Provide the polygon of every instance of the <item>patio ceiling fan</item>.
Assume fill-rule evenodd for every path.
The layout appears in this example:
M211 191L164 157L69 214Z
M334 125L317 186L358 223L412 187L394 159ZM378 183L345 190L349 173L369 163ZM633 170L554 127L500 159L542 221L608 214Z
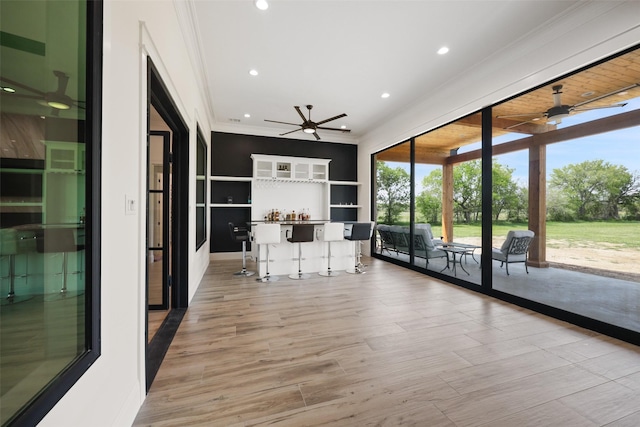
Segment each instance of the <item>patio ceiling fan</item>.
M59 115L60 110L67 110L73 107L84 109L84 101L74 100L66 94L69 78L67 74L58 70L54 70L53 73L57 79L57 86L55 91L45 92L28 85L24 84L2 76L0 78L3 83L3 94L8 92L13 97L35 99L38 104L51 107L51 113L54 117ZM32 94L20 93L16 92L14 88L20 88ZM7 85L11 85L11 90L7 90Z
M350 132L350 130L348 129L320 126L326 123L347 116L347 114L342 114L317 122L312 121L310 116L313 105L306 105L308 112L308 118L306 118L298 106L294 106L294 108L299 114L303 121L301 124L290 123L265 119L266 122L270 122L295 126L299 126L299 128L279 135L281 136L302 130L305 133L314 135L317 141L321 139L317 132L318 129L323 130Z
M554 85L552 88L552 93L554 105L546 111L542 112L535 112L496 116L496 118L528 118L523 121L506 128L509 129L523 124L528 122L545 118L546 122L555 122L555 124L560 124L563 118L567 117L572 113L598 109L624 107L627 103L620 103L604 106L588 107L587 104L594 102L631 89L640 86L640 82L632 85L613 91L573 105L562 104L561 98L563 85Z

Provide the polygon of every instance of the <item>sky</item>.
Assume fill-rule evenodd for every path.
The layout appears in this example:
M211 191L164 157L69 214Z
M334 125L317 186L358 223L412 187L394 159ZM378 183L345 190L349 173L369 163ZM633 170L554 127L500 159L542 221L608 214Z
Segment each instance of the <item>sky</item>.
M640 174L640 125L621 130L553 144L547 145L547 177L549 178L553 170L571 164L600 159L615 165L621 165L627 168L629 172ZM588 111L563 119L557 128L562 128L631 110L640 109L640 97L629 101L625 108L610 108ZM528 182L528 149L522 151L496 156L499 163L514 169L512 177L522 186L526 186ZM441 168L441 166L416 164L416 182L420 191L423 177L428 175L432 170ZM506 142L510 140L523 138L523 134L508 134L494 140L494 144ZM480 142L460 148L460 153L480 148ZM408 165L403 163L387 162L388 166L395 167L400 166L409 171Z

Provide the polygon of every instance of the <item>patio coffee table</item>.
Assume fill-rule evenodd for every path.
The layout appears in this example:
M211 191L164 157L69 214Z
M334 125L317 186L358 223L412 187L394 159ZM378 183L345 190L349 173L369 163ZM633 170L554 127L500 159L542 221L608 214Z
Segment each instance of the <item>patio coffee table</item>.
M481 246L471 244L452 242L450 243L446 243L445 245L459 248L463 249L467 249L470 251L465 255L469 254L471 255L473 260L478 264L479 264L478 260L475 259L475 250L481 248Z
M459 264L464 272L470 275L470 274L464 267L462 263L462 258L470 254L473 257L474 250L480 247L476 245L448 243L443 245L438 245L436 248L443 251L447 253L448 258L450 253L452 257L453 265L452 271L456 277L457 275L457 271L456 264ZM440 272L450 268L448 263ZM477 263L474 257L474 261Z

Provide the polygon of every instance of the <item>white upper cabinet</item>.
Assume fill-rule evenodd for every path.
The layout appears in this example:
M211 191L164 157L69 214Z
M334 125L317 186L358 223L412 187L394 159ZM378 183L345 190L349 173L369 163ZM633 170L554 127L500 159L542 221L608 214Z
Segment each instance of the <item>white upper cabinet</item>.
M311 181L326 182L328 179L328 172L330 159L324 159L292 157L252 154L251 157L254 163L253 168L253 174L255 179L277 179L299 181Z

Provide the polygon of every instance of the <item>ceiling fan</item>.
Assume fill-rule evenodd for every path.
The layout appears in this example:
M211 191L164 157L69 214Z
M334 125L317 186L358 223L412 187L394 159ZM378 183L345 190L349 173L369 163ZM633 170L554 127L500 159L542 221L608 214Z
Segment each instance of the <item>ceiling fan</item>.
M306 105L308 112L308 118L305 118L299 106L294 106L294 107L304 122L300 124L291 123L264 119L268 122L298 126L301 128L280 134L281 136L302 130L305 133L314 135L317 140L321 139L317 133L317 129L346 132L350 132L349 129L327 127L321 126L326 123L347 116L347 114L342 114L317 122L313 122L310 117L311 110L314 106L310 105Z
M531 121L536 121L544 117L547 122L555 122L556 125L561 123L562 119L567 117L572 113L598 109L620 107L624 107L627 103L621 103L604 106L590 107L585 106L588 104L605 98L631 89L640 85L638 83L619 89L573 105L562 104L561 97L563 85L554 85L552 88L554 105L546 111L542 112L536 112L508 115L495 116L498 118L508 118L529 117L531 118L510 126L504 129L509 129Z
M3 92L7 92L16 97L33 99L41 105L51 107L51 114L55 116L59 115L60 110L67 110L73 107L85 109L84 105L80 105L83 101L74 100L66 94L67 87L69 79L68 75L62 71L54 70L53 73L57 79L57 87L55 91L51 92L44 92L35 88L18 82L2 76L0 78L3 83ZM15 93L15 89L6 87L6 84L31 92L36 95L19 93Z

